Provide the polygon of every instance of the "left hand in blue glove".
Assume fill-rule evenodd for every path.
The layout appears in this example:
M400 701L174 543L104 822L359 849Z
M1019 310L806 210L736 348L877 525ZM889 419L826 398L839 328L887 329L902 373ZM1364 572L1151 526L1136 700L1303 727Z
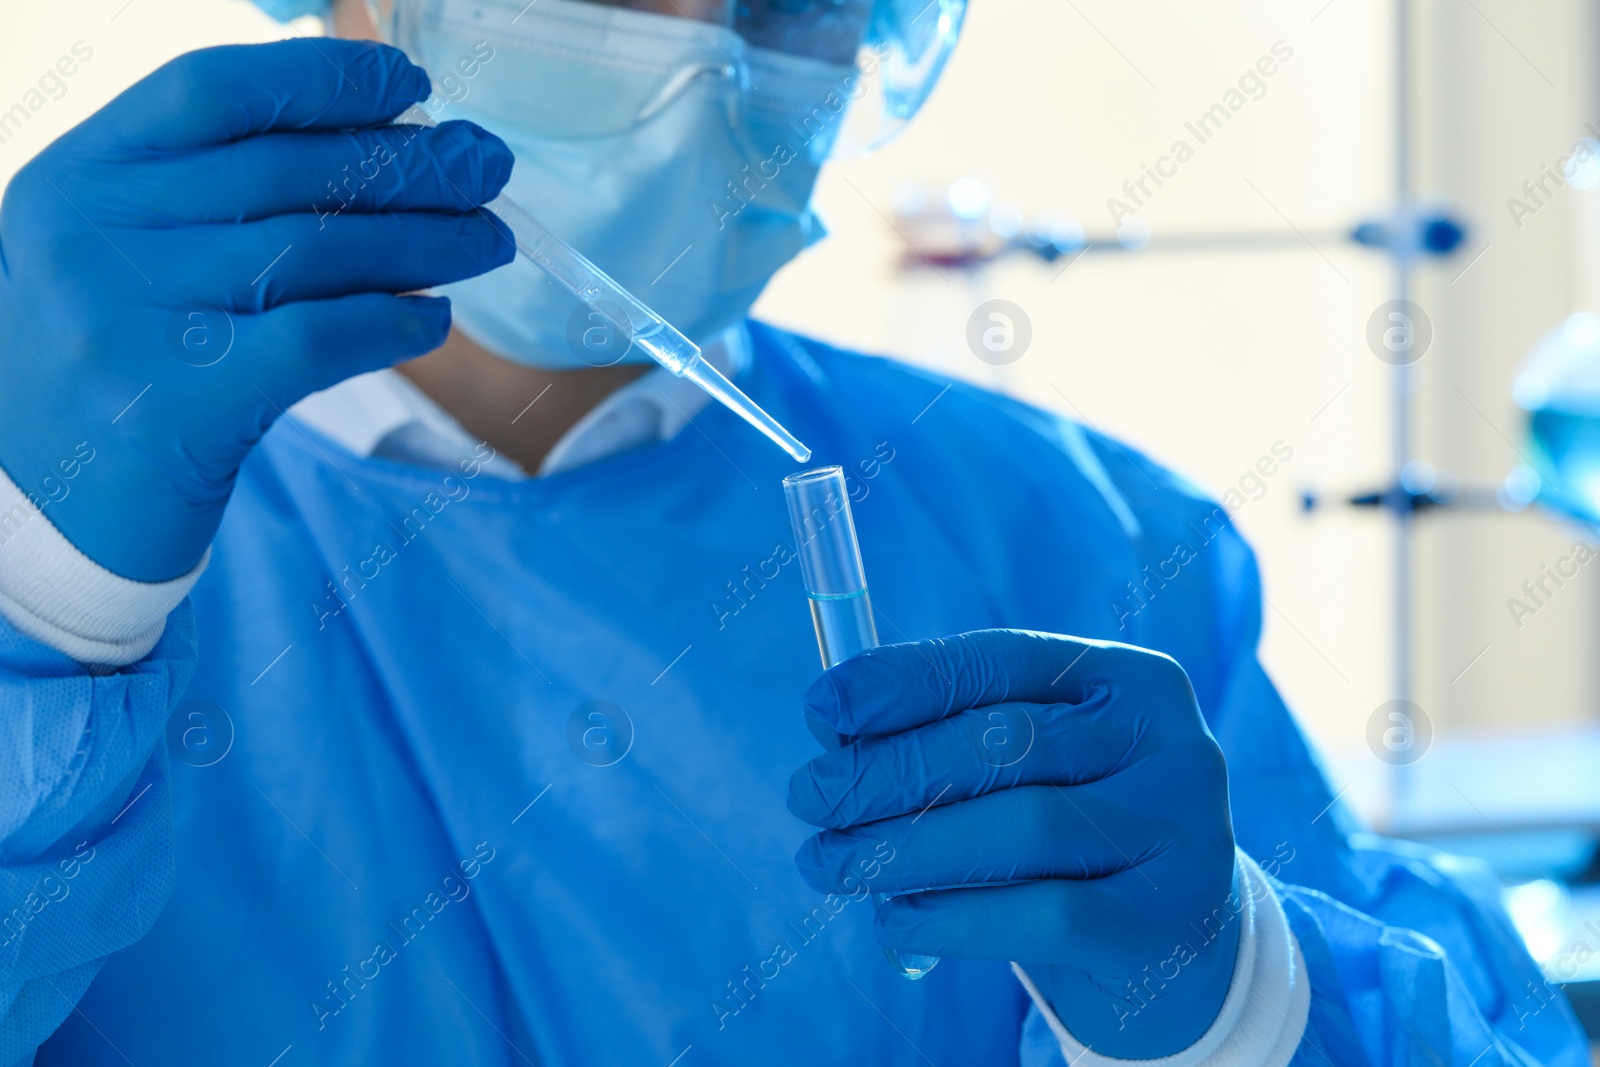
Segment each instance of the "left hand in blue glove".
M874 892L898 893L876 915L876 935L884 946L915 954L1018 961L1073 1035L1103 1055L1136 1060L1179 1052L1201 1036L1216 1017L1231 981L1240 925L1225 904L1236 885L1225 758L1205 725L1187 676L1172 658L1136 647L1025 631L993 630L871 649L826 671L805 696L806 716L848 742L799 769L791 781L789 809L824 831L806 841L796 857L803 878L819 892L849 892L853 872L886 840L895 851L871 884Z

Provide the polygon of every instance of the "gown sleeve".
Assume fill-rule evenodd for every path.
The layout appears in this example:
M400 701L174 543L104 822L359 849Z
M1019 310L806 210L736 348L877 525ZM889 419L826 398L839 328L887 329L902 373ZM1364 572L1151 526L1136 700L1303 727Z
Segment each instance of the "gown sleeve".
M1218 647L1225 679L1211 723L1228 759L1238 842L1274 877L1276 891L1306 961L1312 996L1307 1032L1293 1062L1310 1065L1439 1063L1456 1065L1539 1064L1579 1067L1589 1062L1586 1040L1562 992L1547 981L1504 911L1497 881L1486 865L1370 833L1334 793L1299 728L1256 657L1261 625L1261 581L1253 554L1230 525L1212 558L1213 602L1226 643Z
M1586 1040L1561 990L1547 982L1501 905L1498 882L1484 864L1372 834L1336 795L1303 733L1257 659L1264 596L1255 557L1223 510L1170 472L1102 439L1095 448L1152 544L1171 545L1174 531L1219 530L1196 552L1206 593L1190 601L1154 600L1139 642L1162 648L1191 669L1208 723L1226 754L1236 842L1264 871L1293 933L1311 990L1304 1032L1289 1061L1297 1067L1398 1067L1408 1065L1582 1067L1590 1062ZM1020 1061L1027 1067L1067 1062L1037 1007L1031 1007L1022 1033Z
M174 877L168 752L164 742L167 721L196 665L196 637L192 610L186 600L170 616L160 640L142 660L119 668L90 669L0 621L0 1065L30 1064L36 1050L75 1007L107 955L136 941L149 930L168 898Z

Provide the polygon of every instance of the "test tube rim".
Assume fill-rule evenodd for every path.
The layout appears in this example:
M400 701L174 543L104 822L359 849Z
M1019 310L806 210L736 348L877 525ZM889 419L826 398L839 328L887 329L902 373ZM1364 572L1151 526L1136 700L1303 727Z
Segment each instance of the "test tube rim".
M832 477L836 474L842 476L843 472L842 466L836 464L806 470L790 474L784 477L782 481L785 487L800 486L813 481L817 481Z

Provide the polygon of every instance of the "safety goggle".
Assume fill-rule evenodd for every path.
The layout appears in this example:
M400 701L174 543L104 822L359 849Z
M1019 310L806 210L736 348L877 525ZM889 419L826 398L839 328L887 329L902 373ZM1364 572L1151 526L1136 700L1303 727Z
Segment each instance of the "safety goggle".
M828 153L832 158L859 156L878 148L898 134L923 106L941 75L960 34L968 0L616 0L584 0L590 3L713 24L736 33L749 47L836 65L853 64L854 70L845 82L846 112ZM418 22L428 17L429 0L365 0L383 39L409 51ZM481 27L492 42L496 18L517 19L517 15L499 4L485 4Z

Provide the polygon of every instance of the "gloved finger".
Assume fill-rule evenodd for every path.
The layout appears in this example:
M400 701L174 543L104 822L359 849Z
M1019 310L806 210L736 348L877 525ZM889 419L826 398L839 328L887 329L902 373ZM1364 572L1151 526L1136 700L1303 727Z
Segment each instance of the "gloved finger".
M264 417L272 417L305 396L352 376L425 354L442 345L451 327L450 303L447 298L366 293L319 301L297 301L261 314L235 317L239 358L217 364L234 381L236 394L253 403L259 403Z
M804 713L846 736L891 734L977 707L1011 701L1042 703L1080 700L1095 685L1106 686L1115 698L1135 683L1161 681L1175 704L1194 704L1186 677L1176 663L1162 654L1121 644L1027 631L998 629L971 632L947 638L880 646L857 655L825 671L806 693Z
M130 87L67 136L68 145L142 158L152 152L227 143L272 130L331 129L368 126L391 119L431 93L428 76L397 49L370 41L309 38L262 44L213 47L181 55Z
M367 293L320 301L300 301L260 314L195 314L181 343L194 370L151 391L128 426L140 441L138 449L156 463L170 462L175 449L201 478L231 485L241 455L297 400L343 379L433 351L444 342L452 322L448 298ZM241 441L243 448L217 447L217 441Z
M420 212L394 212L376 215L347 215L320 222L312 215L286 215L250 224L144 232L131 249L143 262L167 265L153 280L177 299L234 312L262 311L299 300L320 300L362 292L407 292L472 277L508 263L516 252L505 225L485 211L461 215ZM209 250L203 259L192 254L196 246Z
M1104 782L1072 787L1022 786L908 815L842 830L827 830L808 839L797 852L796 863L806 884L823 893L848 888L845 881L887 841L895 856L874 882L874 892L903 892L939 887L1040 878L1099 878L1152 861L1180 829L1173 821L1132 809Z
M388 126L332 132L274 133L223 146L158 158L133 166L84 172L63 189L76 201L102 204L96 223L140 225L170 225L175 222L232 223L298 212L322 219L346 214L401 210L469 211L497 196L509 178L515 158L502 140L472 123L451 120L436 127ZM97 197L91 187L81 198L78 191L97 179L107 186Z
M1093 881L1046 879L1001 886L965 887L914 893L894 897L877 907L874 934L882 945L905 952L943 957L1056 963L1090 968L1107 959L1125 959L1139 950L1138 939L1161 927L1150 920L1163 909L1162 893L1145 882L1138 871L1128 870ZM1147 948L1172 950L1170 945L1153 940Z
M966 711L930 724L885 737L869 738L814 759L794 772L789 788L788 809L801 819L821 827L840 828L917 812L936 804L948 804L1019 785L1037 784L1076 785L1102 778L1122 766L1139 735L1137 717L1114 713L1105 689L1095 689L1083 703L1038 704L1009 702Z
M805 711L840 732L850 736L890 734L928 723L972 708L1009 701L1049 703L1069 698L1065 675L1105 643L1019 630L985 630L930 640L878 646L827 669L806 692Z

